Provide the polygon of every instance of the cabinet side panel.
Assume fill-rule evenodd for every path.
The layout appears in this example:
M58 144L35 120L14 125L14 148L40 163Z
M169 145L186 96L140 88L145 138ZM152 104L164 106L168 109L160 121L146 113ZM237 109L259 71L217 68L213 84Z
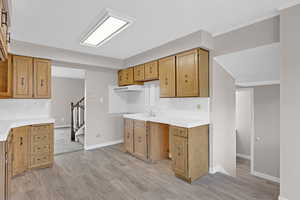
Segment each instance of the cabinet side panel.
M5 142L0 142L0 199L5 199L5 184L6 180L5 171Z
M191 179L191 181L193 181L198 178L207 174L208 172L208 149L209 151L208 142L208 127L207 125L205 126L201 126L189 129L188 132L188 137L189 165L189 175Z
M199 49L199 96L202 97L209 97L210 93L209 95L209 52L205 50Z

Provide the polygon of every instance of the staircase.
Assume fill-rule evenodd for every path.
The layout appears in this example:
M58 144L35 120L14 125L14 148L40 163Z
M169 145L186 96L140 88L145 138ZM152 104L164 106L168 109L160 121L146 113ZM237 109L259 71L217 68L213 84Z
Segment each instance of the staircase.
M71 106L71 141L77 141L83 144L84 142L84 138L85 120L85 99L83 96L83 98L78 101L78 102L74 104L72 101Z

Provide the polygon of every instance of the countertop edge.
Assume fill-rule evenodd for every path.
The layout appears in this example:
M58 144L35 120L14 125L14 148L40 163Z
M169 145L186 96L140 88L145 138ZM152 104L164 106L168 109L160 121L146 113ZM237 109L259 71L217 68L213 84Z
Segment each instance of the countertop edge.
M39 119L25 119L7 120L0 120L0 126L2 122L3 124L0 129L0 142L4 142L6 141L11 129L20 127L25 126L27 126L39 124L45 124L49 123L50 124L55 122L55 119L53 118L43 118Z

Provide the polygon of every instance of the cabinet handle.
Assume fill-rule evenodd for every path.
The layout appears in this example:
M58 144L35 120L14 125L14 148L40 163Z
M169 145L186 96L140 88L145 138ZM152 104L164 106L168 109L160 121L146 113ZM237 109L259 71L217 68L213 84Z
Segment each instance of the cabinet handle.
M20 146L24 145L23 144L23 137L20 137Z
M25 84L25 78L23 77L21 77L21 85L24 86Z
M8 26L8 12L3 9L2 8L1 15L1 23L2 27L3 25ZM3 21L3 17L4 15L4 19Z
M189 82L187 81L189 80L185 80L185 83Z
M140 135L138 138L138 142L141 143L142 140Z
M45 86L44 85L44 80L41 80L41 87Z

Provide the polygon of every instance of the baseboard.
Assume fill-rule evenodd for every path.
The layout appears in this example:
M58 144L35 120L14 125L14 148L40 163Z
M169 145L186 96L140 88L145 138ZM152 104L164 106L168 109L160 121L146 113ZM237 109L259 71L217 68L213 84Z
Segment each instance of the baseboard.
M72 126L70 125L60 125L58 126L54 126L55 129L64 128L70 128Z
M265 179L273 182L280 183L280 178L268 175L268 174L261 173L259 172L253 171L253 173L250 173L253 175L257 177Z
M210 167L209 172L210 174L214 174L218 172L221 173L228 175L230 174L220 165L218 165L214 167Z
M237 152L236 157L245 159L250 160L251 160L251 156L250 155L238 154Z
M86 150L91 150L100 148L113 145L121 143L123 143L123 140L117 140L115 141L107 142L95 145L86 146L85 149Z
M288 200L288 199L280 196L279 195L278 200Z

